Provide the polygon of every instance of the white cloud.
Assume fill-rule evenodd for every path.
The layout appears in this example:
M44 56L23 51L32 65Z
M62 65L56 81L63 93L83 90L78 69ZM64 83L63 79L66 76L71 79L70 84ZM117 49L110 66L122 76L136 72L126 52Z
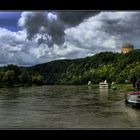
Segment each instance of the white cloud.
M47 13L49 14L47 15L50 20L56 20L57 18L57 16L51 13Z
M132 43L137 49L140 45L139 39L140 31L139 25L140 25L140 12L102 12L95 16L91 17L75 27L65 29L65 43L61 46L55 44L51 47L48 46L44 37L44 36L48 36L48 40L52 38L46 33L42 35L40 32L43 32L44 27L40 27L40 31L36 35L30 42L27 38L27 32L23 29L22 31L14 32L8 30L4 28L0 28L0 65L12 63L20 65L33 65L38 63L42 63L58 59L68 59L79 58L89 56L102 51L110 51L119 52L121 47L123 43L128 42ZM33 12L23 12L20 19L18 23L20 26L24 25L27 15L31 16ZM54 15L50 13L49 16L50 19L55 19ZM43 40L41 44L37 43L40 38Z
M26 32L22 31L14 32L12 32L6 29L2 28L0 28L0 63L3 64L12 63L21 65L32 64L33 62L34 57L32 57L32 53L31 55L28 50L31 46L31 42L27 41L26 39L27 35L26 37Z
M31 12L27 11L29 12L22 12L21 17L18 22L18 26L22 27L23 26L26 24L26 21L28 17L31 17L35 15L33 14L37 12Z
M140 33L139 25L140 21L140 13L138 12L101 12L101 13L97 15L90 18L75 28L69 28L65 30L66 38L70 43L78 47L78 46L84 49L84 48L90 50L92 55L93 54L102 51L111 51L118 52L122 46L123 43L127 42L131 42L134 46L138 47L138 37Z

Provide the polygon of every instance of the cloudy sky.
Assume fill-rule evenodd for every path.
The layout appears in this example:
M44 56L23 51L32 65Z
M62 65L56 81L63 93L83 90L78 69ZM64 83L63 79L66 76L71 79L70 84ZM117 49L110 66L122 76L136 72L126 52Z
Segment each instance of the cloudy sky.
M0 14L0 65L10 64L14 64L26 66L35 65L35 64L47 62L58 59L67 59L82 58L88 56L90 56L103 51L107 51L120 52L120 49L124 43L132 43L135 48L140 48L140 12L118 11L104 11L106 12L98 11L30 11L1 11Z

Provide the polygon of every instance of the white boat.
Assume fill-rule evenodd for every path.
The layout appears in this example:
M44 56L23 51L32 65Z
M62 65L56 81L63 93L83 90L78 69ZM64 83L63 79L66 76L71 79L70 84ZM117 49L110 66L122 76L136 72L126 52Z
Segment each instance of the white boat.
M99 88L108 88L108 83L104 82L100 82L99 84Z
M125 100L126 104L129 104L133 106L140 106L140 91L138 92L139 91L135 92L130 92L126 94L125 95Z

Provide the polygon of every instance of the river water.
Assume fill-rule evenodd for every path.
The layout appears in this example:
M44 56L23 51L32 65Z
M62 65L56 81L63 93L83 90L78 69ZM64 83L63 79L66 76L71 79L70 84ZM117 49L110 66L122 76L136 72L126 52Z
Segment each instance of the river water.
M31 87L9 88L0 88L0 128L140 128L140 109L131 107L125 105L124 96L125 92L119 91L113 91L109 89L105 90L97 89L91 87L85 86L62 86L45 86Z

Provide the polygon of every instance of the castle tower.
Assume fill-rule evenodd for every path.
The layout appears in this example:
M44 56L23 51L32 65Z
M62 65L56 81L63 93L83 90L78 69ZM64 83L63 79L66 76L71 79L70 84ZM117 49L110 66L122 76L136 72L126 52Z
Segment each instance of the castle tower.
M134 46L131 44L127 43L123 45L121 49L121 51L124 55L125 54L133 50L134 50Z

